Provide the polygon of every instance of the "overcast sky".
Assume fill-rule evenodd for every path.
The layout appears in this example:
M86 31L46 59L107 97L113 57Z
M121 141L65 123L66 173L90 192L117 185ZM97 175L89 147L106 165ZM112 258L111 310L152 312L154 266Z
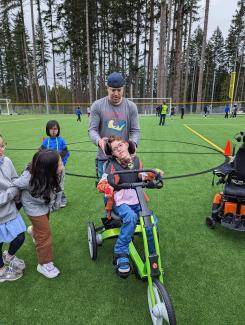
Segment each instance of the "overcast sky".
M231 23L232 17L235 13L236 9L238 8L237 4L239 0L210 0L209 16L208 27L208 37L209 39L212 35L215 29L219 26L221 30L224 37L226 38L228 33L229 28ZM200 10L200 15L201 19L199 23L200 23L201 27L203 27L205 8L205 0L201 0L200 4L201 6Z
M238 8L237 4L239 0L210 0L209 16L208 27L208 39L211 37L215 29L219 26L221 30L225 39L227 37L228 31L231 23L232 17L235 13L236 9ZM199 4L200 6L199 13L200 19L198 23L203 28L205 9L205 4L206 0L200 0ZM26 20L25 21L28 26L29 31L31 30L30 13L30 7L29 2L24 5L25 16ZM52 70L51 61L48 67L49 72L48 74L49 84L52 80L52 76L51 72ZM158 61L157 54L154 60ZM193 26L193 32L196 27L197 26Z

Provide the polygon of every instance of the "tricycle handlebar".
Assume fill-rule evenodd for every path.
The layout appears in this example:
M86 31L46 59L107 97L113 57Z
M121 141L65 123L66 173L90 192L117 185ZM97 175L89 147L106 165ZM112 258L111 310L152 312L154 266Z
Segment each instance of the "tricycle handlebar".
M108 176L108 181L111 186L116 190L118 191L122 189L135 189L138 187L153 189L159 189L163 187L163 180L161 175L156 170L152 169L138 169L136 170L129 170L117 171L109 175ZM114 177L115 175L126 174L139 173L143 173L146 172L150 172L154 174L156 179L152 180L146 180L137 182L129 183L116 184L115 181Z

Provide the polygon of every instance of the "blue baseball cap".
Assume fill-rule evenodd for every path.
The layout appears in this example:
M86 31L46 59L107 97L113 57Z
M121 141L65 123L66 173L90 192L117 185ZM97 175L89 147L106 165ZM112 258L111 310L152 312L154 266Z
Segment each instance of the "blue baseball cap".
M120 88L124 86L125 82L124 78L123 77L120 73L116 72L111 73L108 77L107 82L107 86L113 88Z

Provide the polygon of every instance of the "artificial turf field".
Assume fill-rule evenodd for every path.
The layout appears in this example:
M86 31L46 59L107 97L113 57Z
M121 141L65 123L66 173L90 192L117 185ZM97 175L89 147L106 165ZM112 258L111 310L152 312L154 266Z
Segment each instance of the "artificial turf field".
M212 187L212 172L190 177L167 179L168 177L201 172L221 164L224 160L223 155L215 151L213 147L188 129L185 124L223 149L229 137L234 144L233 135L245 129L245 116L240 116L236 119L225 119L220 115L207 117L186 115L182 121L177 115L172 119L167 119L165 127L158 126L158 118L152 117L140 117L141 133L141 141L137 151L146 168L160 168L164 170L166 178L164 188L160 190L148 190L150 205L158 217L159 221L161 255L165 273L165 285L172 298L178 325L228 325L244 324L245 278L245 234L228 230L219 226L214 230L209 230L205 224L205 219L210 213L213 194L222 189L221 185ZM87 236L87 222L94 221L98 226L103 215L103 204L102 195L97 193L93 179L66 175L65 190L68 200L68 206L51 215L55 259L55 263L61 269L61 275L54 279L46 279L36 271L37 262L34 245L28 235L24 244L17 255L26 261L26 268L23 278L15 282L0 283L1 307L0 325L16 324L61 324L144 325L151 324L147 301L147 283L137 280L133 274L126 280L119 279L112 270L112 256L114 240L105 242L99 249L97 261L91 261L88 251ZM6 155L11 158L18 172L22 171L40 145L45 133L45 126L47 121L54 118L59 121L61 128L61 135L67 141L71 155L67 164L66 172L95 176L94 160L96 148L89 140L87 135L88 119L83 116L81 124L76 122L75 116L64 115L46 116L0 116L0 133L4 136L7 143ZM30 222L21 211L28 226Z

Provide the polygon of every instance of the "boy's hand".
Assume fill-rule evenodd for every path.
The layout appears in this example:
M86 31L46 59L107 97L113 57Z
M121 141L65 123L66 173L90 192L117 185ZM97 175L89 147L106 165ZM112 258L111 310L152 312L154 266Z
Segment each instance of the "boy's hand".
M107 197L108 198L113 196L114 188L109 185L105 188L105 197Z
M97 188L99 192L103 192L104 193L106 197L111 197L113 194L114 188L108 184L107 180L101 179L97 186Z

